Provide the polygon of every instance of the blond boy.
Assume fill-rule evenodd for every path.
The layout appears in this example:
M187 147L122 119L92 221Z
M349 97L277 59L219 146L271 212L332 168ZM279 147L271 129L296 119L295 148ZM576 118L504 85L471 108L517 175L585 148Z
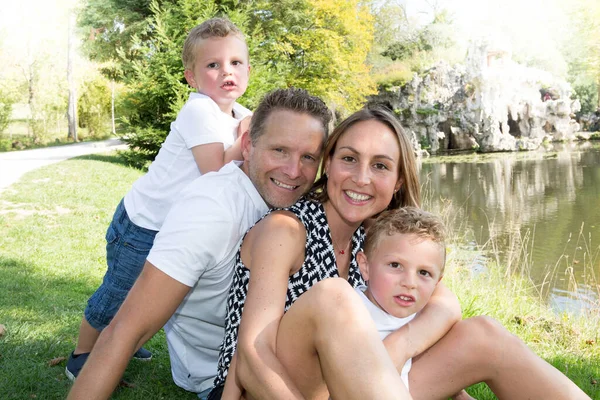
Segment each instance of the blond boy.
M417 313L424 308L443 275L445 260L445 236L443 223L435 215L414 207L406 207L382 213L368 230L363 252L358 252L357 259L361 272L368 286L356 289L376 324L382 340L391 333L411 321ZM402 368L401 377L408 388L408 374L412 364L410 358Z
M247 89L250 68L247 47L242 32L229 20L221 18L212 18L193 28L184 43L182 57L187 82L195 89L171 126L171 130L147 173L135 182L132 188L118 205L106 235L107 245L107 271L101 285L88 301L80 327L78 342L67 363L65 373L72 381L78 376L101 332L112 320L142 270L157 233L161 228L167 213L183 188L201 175L218 170L231 160L241 160L240 136L248 127L251 112L235 102ZM153 354L142 348L135 353L134 358L149 361Z

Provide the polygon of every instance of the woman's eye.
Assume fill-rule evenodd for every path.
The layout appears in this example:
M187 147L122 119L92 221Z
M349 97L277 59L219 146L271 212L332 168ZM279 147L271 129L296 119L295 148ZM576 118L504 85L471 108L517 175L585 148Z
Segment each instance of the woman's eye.
M349 156L345 156L341 158L343 161L348 162L353 162L355 160L354 157Z
M377 163L373 166L377 169L381 170L385 170L389 169L386 164L382 163Z

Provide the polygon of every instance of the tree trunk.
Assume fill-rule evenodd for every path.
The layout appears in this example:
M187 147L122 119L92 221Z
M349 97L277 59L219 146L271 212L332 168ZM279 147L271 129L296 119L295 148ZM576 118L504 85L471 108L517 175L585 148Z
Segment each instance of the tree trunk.
M116 136L115 123L115 82L113 78L111 81L111 112L112 130L112 134Z
M68 126L69 130L68 137L69 138L76 142L78 141L77 132L77 106L76 85L73 73L74 44L75 40L74 36L75 22L75 13L71 9L70 13L68 31L68 52L67 75L69 88L68 109L67 113L68 119Z

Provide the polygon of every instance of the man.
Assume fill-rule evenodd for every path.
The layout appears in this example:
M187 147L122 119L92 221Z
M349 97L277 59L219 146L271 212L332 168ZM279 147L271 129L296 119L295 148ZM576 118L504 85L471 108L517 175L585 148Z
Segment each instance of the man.
M133 353L164 325L168 343L174 382L186 390L206 394L211 388L222 338L227 295L231 282L236 253L243 235L270 207L285 207L292 204L311 187L316 175L331 115L323 101L300 89L276 90L265 97L253 115L250 130L242 139L243 164L239 167L231 162L219 171L202 176L193 182L182 192L181 199L174 204L157 236L142 272L121 308L109 326L103 331L69 395L70 399L83 398L87 399L108 398L119 381Z

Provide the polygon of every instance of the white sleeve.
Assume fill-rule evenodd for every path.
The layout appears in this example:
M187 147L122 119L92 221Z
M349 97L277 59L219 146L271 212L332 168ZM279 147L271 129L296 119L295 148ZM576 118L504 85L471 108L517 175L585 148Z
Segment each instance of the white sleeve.
M218 200L218 196L201 194L195 194L181 198L175 203L167 215L163 225L156 237L154 244L147 258L154 266L174 279L190 287L194 286L204 272L209 270L226 256L235 228L231 215Z
M177 128L188 149L200 145L218 142L224 142L226 133L224 130L227 127L222 122L214 109L207 102L200 100L190 102L183 107L176 120Z

